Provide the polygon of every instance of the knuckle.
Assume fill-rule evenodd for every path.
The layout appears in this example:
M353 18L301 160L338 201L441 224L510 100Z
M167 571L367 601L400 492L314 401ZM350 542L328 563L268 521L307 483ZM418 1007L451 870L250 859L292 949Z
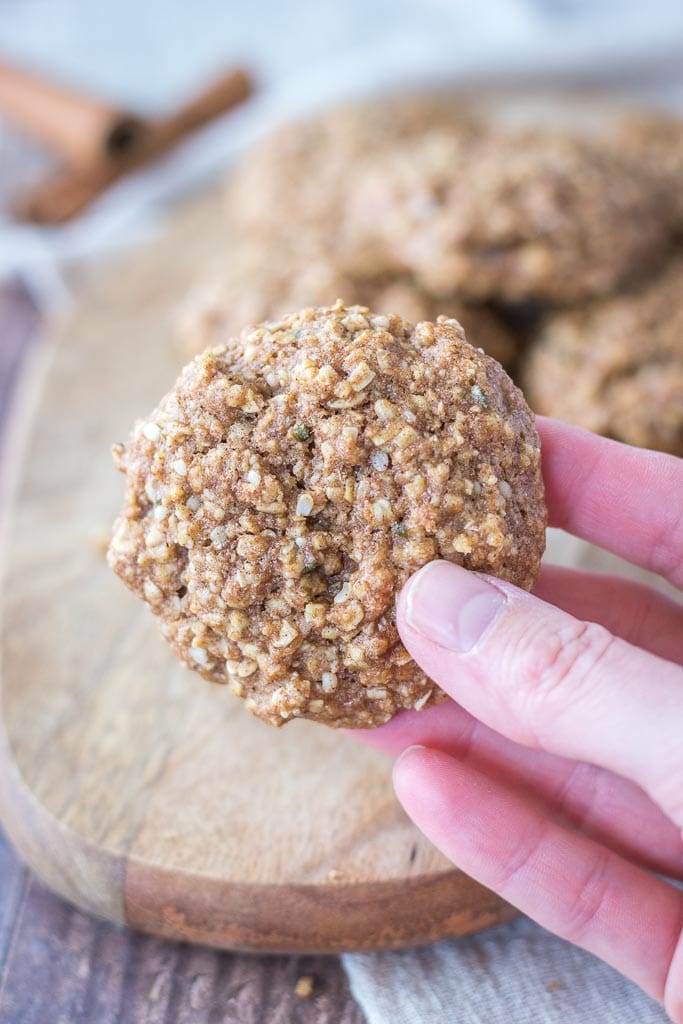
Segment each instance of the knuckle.
M658 648L667 644L670 634L670 620L662 617L661 608L651 600L649 595L644 595L642 600L636 601L630 610L630 614L624 625L622 635L629 637L632 643L636 643L645 649L656 653Z
M587 686L592 684L596 673L611 654L615 639L606 629L596 624L572 620L570 624L558 630L546 630L536 634L527 644L525 655L519 662L525 675L529 720L533 722L533 711L539 707L547 712L548 705L555 704L562 708L583 698Z
M500 865L498 876L493 884L494 891L505 897L509 894L517 879L523 876L533 869L533 863L537 858L546 838L546 832L545 827L541 826L536 830L531 832L525 837L525 841L516 849L515 854Z
M680 502L670 510L669 516L657 531L650 544L650 549L646 560L648 565L653 571L669 580L676 586L683 586L683 570L682 565L683 543L683 502Z
M555 797L555 801L558 817L569 823L572 829L579 832L589 830L600 801L600 780L604 777L601 771L595 766L586 762L575 762Z
M612 891L610 879L610 855L606 850L598 848L594 859L585 877L578 882L567 908L565 937L573 943L582 944L591 931L600 928L600 919L605 915Z

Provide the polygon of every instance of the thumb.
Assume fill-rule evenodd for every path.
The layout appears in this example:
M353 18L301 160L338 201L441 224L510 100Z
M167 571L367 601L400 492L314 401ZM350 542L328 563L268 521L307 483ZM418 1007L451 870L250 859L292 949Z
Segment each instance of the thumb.
M430 563L410 579L399 597L397 619L401 637L410 654L440 687L481 721L517 742L610 769L640 784L673 820L683 826L683 669L618 639L600 626L577 619L504 581L476 574L443 560Z

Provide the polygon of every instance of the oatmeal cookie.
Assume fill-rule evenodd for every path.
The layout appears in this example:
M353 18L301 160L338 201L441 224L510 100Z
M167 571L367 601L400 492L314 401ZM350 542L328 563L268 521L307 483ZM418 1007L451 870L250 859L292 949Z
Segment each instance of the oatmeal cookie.
M226 205L230 220L244 236L252 238L279 239L285 246L321 242L323 253L339 235L348 192L354 188L358 167L372 154L380 154L390 145L418 138L431 127L438 125L451 133L468 138L478 130L479 120L449 96L397 96L344 106L284 125L252 150L227 182Z
M382 153L360 173L347 216L351 232L378 232L401 265L412 270L426 289L436 295L457 291L473 300L492 299L515 302L533 300L561 304L604 295L636 275L665 253L671 232L671 208L667 191L643 168L595 141L540 131L483 130L470 139L437 129L390 154Z
M641 447L652 448L683 456L683 261L677 260L652 282L632 294L624 295L575 311L558 314L548 319L528 354L524 374L524 387L531 404L536 411L575 423L597 433Z
M614 136L614 141L619 152L626 155L630 160L643 166L647 174L659 182L669 195L675 227L678 233L683 232L683 119L673 115L641 112L623 118L617 126Z
M344 272L324 257L293 259L292 255L269 249L266 255L259 245L242 245L235 248L225 269L196 284L179 310L177 329L181 349L186 356L192 356L237 334L244 325L278 318L288 310L316 305L328 305L341 296L347 303L365 305L381 313L393 312L414 323L423 320L435 321L440 314L460 321L471 344L482 348L505 367L510 369L517 355L517 340L498 317L487 308L465 303L454 295L438 299L424 291L407 275L383 274L379 278L365 277L359 269Z
M110 565L161 619L161 630L178 656L208 679L229 685L253 713L275 726L301 716L336 726L370 727L386 721L402 708L421 708L443 696L401 646L395 623L395 595L411 573L432 559L444 558L531 588L544 547L545 519L538 437L525 399L497 363L468 344L459 323L445 318L412 326L400 318L338 303L328 308L313 308L244 330L241 336L194 359L152 415L138 423L128 443L115 449L116 464L127 476L126 498L109 548Z

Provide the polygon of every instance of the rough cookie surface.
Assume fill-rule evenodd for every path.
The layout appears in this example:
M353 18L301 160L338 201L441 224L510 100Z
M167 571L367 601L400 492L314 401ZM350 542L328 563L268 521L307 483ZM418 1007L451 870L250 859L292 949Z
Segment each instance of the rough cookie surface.
M633 162L642 166L648 176L658 182L660 187L669 194L675 229L680 234L683 229L683 120L673 115L642 111L623 118L615 129L612 141L616 143L617 151Z
M284 126L249 152L227 183L225 195L229 233L223 258L213 272L204 272L180 309L177 323L180 345L185 355L195 354L251 324L278 317L291 309L329 305L341 295L347 303L365 305L379 312L393 312L411 321L434 320L441 314L460 320L470 341L510 368L519 350L518 339L490 309L469 303L456 293L435 297L416 281L410 270L400 266L382 240L348 215L350 197L355 192L360 168L397 145L406 147L436 126L456 139L472 139L482 128L480 120L449 96L427 95L393 97L344 106Z
M393 312L414 323L423 320L435 321L440 314L457 319L463 327L469 341L508 368L512 366L518 351L517 339L494 313L485 307L469 305L453 295L438 299L424 291L407 275L385 273L377 277L367 276L364 268L342 270L320 255L299 260L292 252L284 253L270 247L265 262L262 246L244 243L233 251L222 270L194 286L179 312L178 332L184 355L192 356L236 334L247 324L255 324L282 316L286 311L313 305L328 305L341 296L349 304L365 305L380 313Z
M128 444L115 449L116 463L127 476L126 501L115 527L108 558L116 573L161 617L162 631L178 655L208 679L229 684L254 713L275 726L301 716L339 726L369 727L384 722L402 708L421 708L442 696L402 648L395 625L394 604L397 592L412 572L434 558L444 558L531 588L544 550L545 518L538 437L526 402L500 366L468 343L458 322L446 319L412 325L398 317L336 303L332 308L313 308L244 331L241 337L196 357L150 417L138 423Z
M525 392L536 411L561 418L601 434L638 446L652 448L683 456L683 261L679 260L638 291L549 318L527 356L524 378Z
M227 212L234 224L251 238L281 239L285 245L306 246L323 241L323 251L327 251L338 235L349 191L354 189L358 169L372 154L381 154L391 145L408 143L421 136L428 127L438 125L460 137L469 138L479 129L479 119L467 111L451 97L437 95L399 96L338 107L283 126L252 150L229 180L226 195Z
M396 147L393 155L383 153L363 171L352 198L348 218L354 232L379 233L386 245L434 295L456 291L471 299L534 300L562 304L602 295L642 272L643 267L664 255L671 231L671 194L640 164L618 156L614 150L589 140L546 132L481 131L472 138L437 128L406 147Z

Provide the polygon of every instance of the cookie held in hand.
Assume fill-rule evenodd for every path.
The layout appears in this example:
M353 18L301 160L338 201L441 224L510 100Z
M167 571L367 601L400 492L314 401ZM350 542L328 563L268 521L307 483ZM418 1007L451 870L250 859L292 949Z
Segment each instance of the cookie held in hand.
M108 558L112 567L161 619L162 632L180 658L210 680L228 684L254 714L276 726L300 716L343 727L370 727L385 722L402 708L422 708L442 696L402 647L395 624L395 597L411 573L437 557L532 588L543 552L546 520L537 432L524 398L498 363L469 344L460 325L450 318L416 324L340 302L329 308L311 308L249 329L192 361L152 415L138 423L127 445L115 447L115 461L127 478L126 499L114 529Z

